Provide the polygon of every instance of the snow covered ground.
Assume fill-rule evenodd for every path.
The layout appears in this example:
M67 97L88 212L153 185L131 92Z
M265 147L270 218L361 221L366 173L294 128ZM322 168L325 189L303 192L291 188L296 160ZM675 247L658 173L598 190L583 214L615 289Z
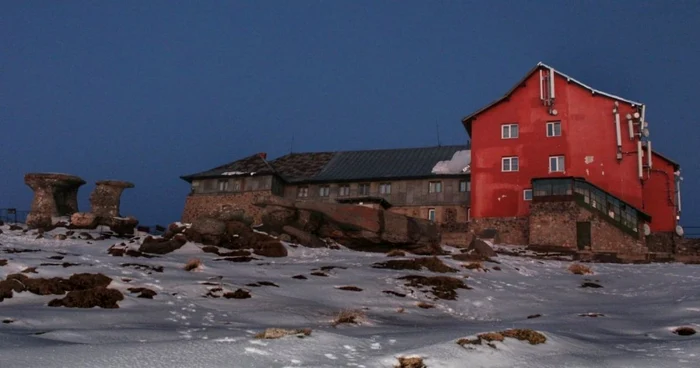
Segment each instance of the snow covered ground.
M0 270L0 278L36 265L38 274L26 274L33 278L66 277L79 272L102 273L114 279L109 287L121 290L125 297L117 309L48 307L47 302L61 296L41 296L22 291L0 303L0 355L0 367L394 367L399 356L419 355L428 367L700 367L700 334L680 337L671 331L678 326L690 326L700 330L700 266L673 264L626 265L612 264L592 264L594 275L573 275L567 269L570 263L499 255L500 264L484 263L489 271L469 270L447 256L441 258L460 272L452 274L372 268L372 263L390 260L386 255L330 249L289 248L289 258L264 258L246 263L226 262L190 243L174 253L154 258L114 257L107 254L108 247L123 240L88 241L79 239L53 240L52 234L65 233L65 229L53 230L44 239L0 226L0 258L8 261ZM461 277L471 289L458 289L458 300L438 300L396 278L411 274ZM466 348L455 343L459 338L512 328L526 328L541 331L548 341L538 346L508 338L493 348L485 345ZM254 339L254 335L269 327L313 329L311 335L302 339L292 336L274 340ZM331 325L338 312L347 309L363 309L367 318L359 325ZM220 287L229 292L241 288L251 291L250 299L205 298L210 289ZM126 290L130 287L147 287L159 293L152 299L142 299ZM119 266L124 262L163 266L162 273ZM204 261L201 268L188 273L182 266L194 256ZM341 266L327 271L328 277L310 275L322 266ZM584 278L598 282L603 288L581 288ZM37 252L7 253L10 248L41 249ZM46 263L80 263L72 267L40 265ZM245 286L260 281L273 282L276 286ZM436 306L430 310L417 307L420 300ZM363 291L339 290L339 286L356 286ZM589 313L602 313L600 317L580 316ZM392 290L406 297L384 293ZM63 260L48 259L63 254ZM291 278L303 274L307 279Z

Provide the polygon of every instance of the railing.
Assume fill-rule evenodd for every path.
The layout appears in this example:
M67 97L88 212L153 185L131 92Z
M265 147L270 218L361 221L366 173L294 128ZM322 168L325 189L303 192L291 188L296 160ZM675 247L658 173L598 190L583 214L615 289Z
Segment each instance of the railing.
M639 232L639 221L651 221L650 217L627 203L592 184L583 179L577 178L549 178L545 179L532 179L533 193L533 200L540 200L544 201L551 200L574 200L581 205L597 212L610 222L622 229L636 236Z
M10 223L14 224L21 223L25 223L28 215L30 211L24 210L18 210L15 208L0 208L0 220L6 223Z

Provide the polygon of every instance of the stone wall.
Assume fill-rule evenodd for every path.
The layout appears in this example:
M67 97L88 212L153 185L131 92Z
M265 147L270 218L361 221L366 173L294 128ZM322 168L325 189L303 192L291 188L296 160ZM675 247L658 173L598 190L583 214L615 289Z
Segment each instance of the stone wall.
M572 201L565 202L532 202L530 209L529 240L531 245L552 246L562 246L577 249L576 222L591 222L591 250L599 252L613 252L625 254L638 254L648 252L642 232L641 223L636 236L624 231L603 218L600 214L594 213L578 205Z
M394 206L388 209L389 211L407 216L419 218L428 219L429 212L430 208L435 210L435 221L438 223L461 223L466 224L468 220L467 216L468 206L464 205L438 205L434 206Z
M670 253L674 253L677 241L675 233L671 232L652 232L646 239L646 243L648 248L650 252Z
M253 218L255 224L259 224L261 221L262 208L254 205L255 201L261 198L273 196L270 190L224 194L199 194L187 196L183 212L181 221L185 223L190 223L200 216L212 216L225 207L228 209L242 209L245 213Z
M493 229L497 230L500 243L511 245L527 245L529 237L528 218L526 217L509 217L507 218L475 218L471 219L469 226L471 232L478 234L487 229Z

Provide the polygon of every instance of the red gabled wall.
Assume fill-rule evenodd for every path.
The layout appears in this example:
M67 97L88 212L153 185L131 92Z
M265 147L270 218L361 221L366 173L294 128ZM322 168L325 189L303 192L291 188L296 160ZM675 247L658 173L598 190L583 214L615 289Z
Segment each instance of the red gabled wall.
M677 214L677 203L675 173L676 165L661 157L656 154L652 154L652 170L648 172L648 180L644 180L644 211L652 215L652 221L650 225L652 232L670 232L674 231L677 224L676 216ZM646 174L647 170L645 170L645 178Z
M520 217L529 214L529 202L523 199L523 190L530 187L531 179L537 177L580 176L638 208L642 209L642 186L637 173L636 141L629 139L626 114L635 112L636 108L627 102L619 101L623 158L620 162L616 158L617 148L613 110L615 99L595 93L557 74L555 80L555 108L558 112L557 116L550 115L540 99L539 72L535 71L505 100L479 114L471 123L472 169L472 218L499 217ZM566 171L562 173L549 173L549 156L565 155ZM501 124L518 123L520 132L518 139L501 139ZM519 156L519 172L501 172L501 157ZM562 133L561 137L546 137L546 123L550 121L561 121Z

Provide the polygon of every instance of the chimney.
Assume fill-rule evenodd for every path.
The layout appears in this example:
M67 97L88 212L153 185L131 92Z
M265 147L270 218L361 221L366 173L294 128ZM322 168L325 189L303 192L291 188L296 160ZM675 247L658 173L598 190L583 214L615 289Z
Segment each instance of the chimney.
M260 152L262 153L258 153L258 154L262 159L266 160L267 154L264 152Z

